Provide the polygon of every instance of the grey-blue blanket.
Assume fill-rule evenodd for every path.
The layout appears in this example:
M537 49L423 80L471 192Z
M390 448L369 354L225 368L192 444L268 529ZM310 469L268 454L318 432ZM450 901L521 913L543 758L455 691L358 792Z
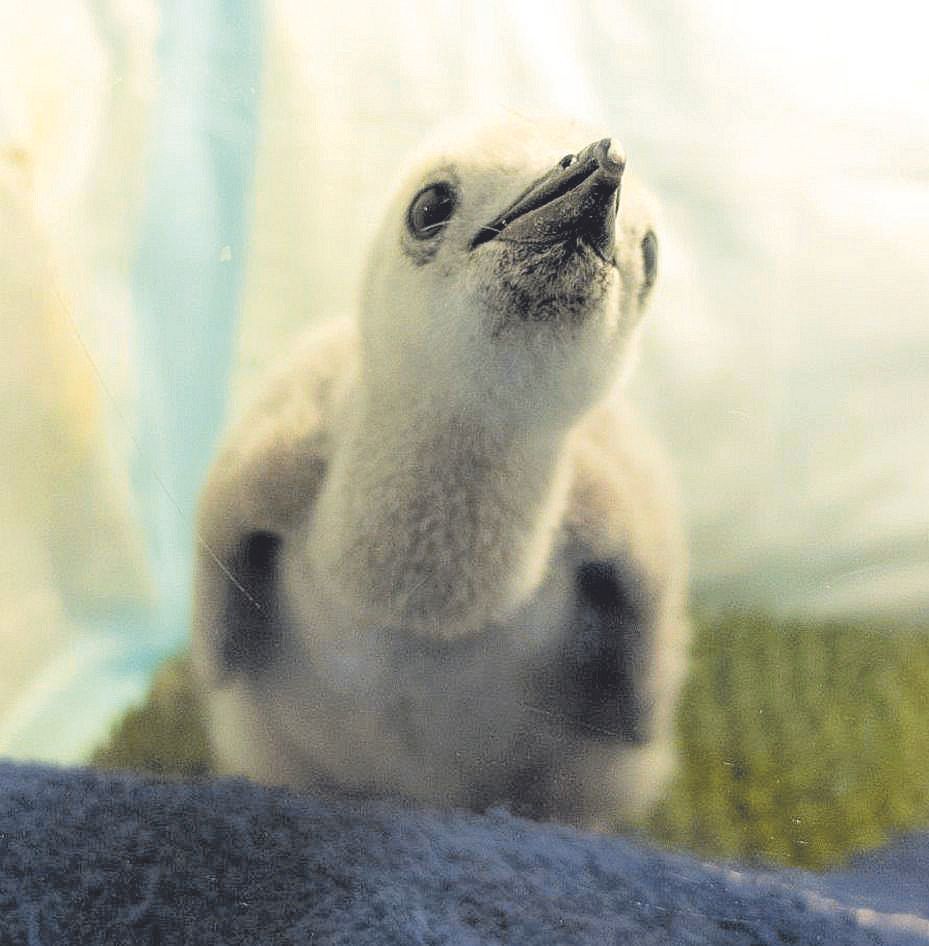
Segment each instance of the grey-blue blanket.
M903 852L909 875L884 854L856 872L820 877L795 872L766 873L706 864L619 838L587 835L557 826L534 824L497 811L487 815L418 811L392 804L322 801L233 780L182 782L4 763L0 765L0 945L7 946L138 944L372 946L635 944L641 946L664 944L822 944L929 943L929 859L919 843Z

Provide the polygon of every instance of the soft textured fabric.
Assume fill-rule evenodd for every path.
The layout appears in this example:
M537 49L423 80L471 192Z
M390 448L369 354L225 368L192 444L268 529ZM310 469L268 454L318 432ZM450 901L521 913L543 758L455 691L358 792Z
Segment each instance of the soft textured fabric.
M910 903L912 913L900 915L886 896L879 913L867 908L868 880L844 875L842 897L833 894L827 879L801 874L775 875L732 870L641 847L629 841L524 821L498 811L485 816L417 811L385 803L324 802L238 781L159 782L134 776L13 765L0 763L0 943L33 946L84 944L297 944L361 946L402 946L502 944L626 944L772 944L929 944L929 895ZM926 866L912 855L906 863Z

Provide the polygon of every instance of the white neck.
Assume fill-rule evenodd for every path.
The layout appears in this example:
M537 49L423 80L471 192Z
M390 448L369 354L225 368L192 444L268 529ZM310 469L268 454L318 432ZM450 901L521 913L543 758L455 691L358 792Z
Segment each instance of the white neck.
M490 418L460 420L447 406L405 393L402 404L390 403L358 387L348 407L341 438L309 529L309 564L344 605L355 605L356 619L364 624L404 626L419 632L449 638L478 631L489 621L501 619L528 597L542 579L570 483L564 432L501 428Z

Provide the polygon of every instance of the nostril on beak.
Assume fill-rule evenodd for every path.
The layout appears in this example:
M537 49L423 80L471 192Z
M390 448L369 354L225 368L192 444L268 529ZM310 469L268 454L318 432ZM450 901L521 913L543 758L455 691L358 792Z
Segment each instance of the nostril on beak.
M614 262L615 220L619 205L620 186L626 159L622 148L609 137L591 143L576 154L567 154L513 203L494 219L480 228L471 241L472 250L494 239L518 243L541 244L552 242L560 237L582 237L606 262Z

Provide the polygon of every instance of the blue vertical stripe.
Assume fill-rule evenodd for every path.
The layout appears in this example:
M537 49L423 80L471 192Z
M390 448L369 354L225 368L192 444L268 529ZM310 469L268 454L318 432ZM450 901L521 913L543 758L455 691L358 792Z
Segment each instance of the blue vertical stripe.
M137 349L140 418L133 478L160 600L149 629L156 655L176 648L186 636L194 541L193 524L197 493L222 423L239 318L249 224L256 143L262 12L259 0L164 0L158 52L160 81L150 134L144 209L133 271L133 293L138 322Z

